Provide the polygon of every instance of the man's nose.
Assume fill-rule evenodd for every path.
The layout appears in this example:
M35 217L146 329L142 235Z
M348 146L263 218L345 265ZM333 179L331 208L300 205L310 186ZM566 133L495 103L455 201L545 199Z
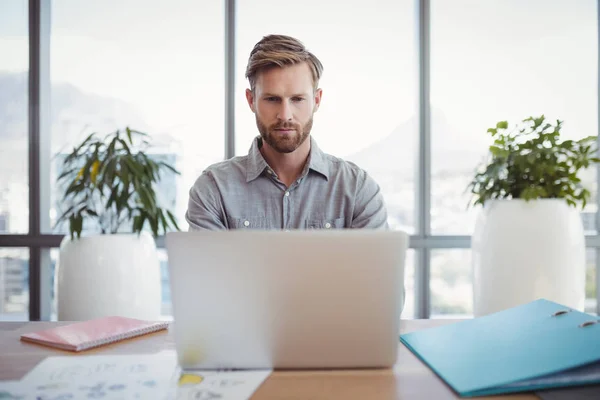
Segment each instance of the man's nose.
M277 117L279 119L285 121L291 120L292 118L292 111L290 105L288 101L282 101L281 104Z

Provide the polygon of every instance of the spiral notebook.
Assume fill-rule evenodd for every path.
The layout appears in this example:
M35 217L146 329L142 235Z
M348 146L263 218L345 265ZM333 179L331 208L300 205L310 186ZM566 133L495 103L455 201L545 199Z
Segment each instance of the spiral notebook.
M48 346L77 352L142 335L161 330L166 329L169 323L165 321L163 322L146 321L124 317L111 316L70 324L36 332L23 334L20 337L22 341L32 342Z

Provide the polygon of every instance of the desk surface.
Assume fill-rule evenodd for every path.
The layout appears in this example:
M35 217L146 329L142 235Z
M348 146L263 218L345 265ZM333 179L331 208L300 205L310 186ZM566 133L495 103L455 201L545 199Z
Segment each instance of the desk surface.
M459 399L452 390L406 348L400 343L398 362L393 369L378 370L290 371L276 371L258 388L251 400L332 399L359 400L368 399ZM0 322L0 380L18 380L39 362L48 356L77 354L19 341L20 334L47 328L66 323L62 322ZM173 335L167 331L159 332L90 350L80 354L144 354L155 353L165 349L174 349ZM441 325L455 321L447 320L402 320L401 329L403 333ZM488 399L533 400L538 398L532 394L519 394L521 395L484 397Z

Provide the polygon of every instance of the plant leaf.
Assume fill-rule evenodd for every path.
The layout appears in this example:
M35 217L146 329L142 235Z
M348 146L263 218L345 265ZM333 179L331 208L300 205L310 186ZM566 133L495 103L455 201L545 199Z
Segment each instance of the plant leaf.
M582 181L579 175L580 171L600 162L600 157L596 157L598 138L592 135L576 141L572 140L559 141L563 122L557 119L555 124L547 122L544 115L527 117L509 134L499 134L499 129L508 129L508 121L498 121L495 128L488 129L494 138L488 154L487 161L481 164L466 188L472 195L471 205L484 205L489 199L514 198L521 198L529 201L538 198L562 198L570 205L581 203L584 208L590 196L589 190L581 187Z
M150 146L150 135L127 127L122 130L118 130L101 136L95 133L90 134L63 159L63 171L56 180L61 182L62 197L59 202L64 210L57 221L57 225L68 221L71 237L80 237L85 219L92 220L97 223L102 233L118 231L121 224L129 220L132 231L140 233L143 229L147 220L154 235L161 230L167 231L171 222L176 226L176 221L170 212L160 207L155 190L163 169L173 173L180 174L175 168L167 163L145 154L141 149ZM136 140L136 136L140 136L140 141Z

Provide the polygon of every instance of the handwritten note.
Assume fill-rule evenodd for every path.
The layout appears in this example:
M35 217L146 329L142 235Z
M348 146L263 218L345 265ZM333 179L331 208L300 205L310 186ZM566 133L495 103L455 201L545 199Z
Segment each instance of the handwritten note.
M4 400L7 399L15 400L17 399L22 400L20 399L25 399L26 394L26 390L23 386L20 381L0 381L0 399Z
M270 374L272 370L226 370L182 370L178 367L176 355L173 351L166 351L151 355L105 355L48 357L34 368L20 381L0 382L0 399L39 400L63 400L85 398L101 398L105 400L146 399L175 400L232 400L249 399L252 395Z
M221 371L179 370L177 380L170 392L169 396L169 400L185 400L189 399L202 400L238 400L249 399L252 395L270 374L272 370L232 371Z
M153 398L164 399L168 394L177 370L177 360L174 352L163 352L152 355L83 356L65 357L48 357L27 374L21 381L22 386L27 389L25 399L32 398L42 400L61 400L83 398L124 399L140 399Z

